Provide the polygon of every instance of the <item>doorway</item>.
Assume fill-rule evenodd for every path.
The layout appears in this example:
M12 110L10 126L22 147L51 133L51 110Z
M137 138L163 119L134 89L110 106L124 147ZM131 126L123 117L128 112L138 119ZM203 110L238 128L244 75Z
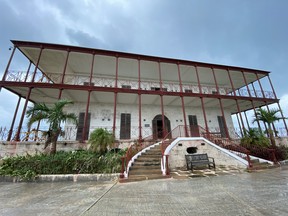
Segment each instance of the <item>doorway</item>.
M200 135L199 128L198 124L197 117L196 115L188 115L190 129L190 133L191 137L199 137Z
M152 121L153 139L159 139L164 138L166 134L171 132L171 128L170 121L165 115L164 118L164 129L163 126L162 115L158 114L160 115L155 116L153 120Z

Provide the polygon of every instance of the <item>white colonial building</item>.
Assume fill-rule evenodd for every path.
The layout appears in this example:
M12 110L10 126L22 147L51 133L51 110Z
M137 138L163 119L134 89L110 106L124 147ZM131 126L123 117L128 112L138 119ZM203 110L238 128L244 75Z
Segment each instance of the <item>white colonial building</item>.
M1 82L0 87L12 92L19 97L13 120L7 136L7 140L15 139L20 141L23 131L23 124L28 102L51 104L60 99L71 99L75 104L66 112L75 112L79 117L79 124L78 129L69 125L65 126L66 134L64 140L87 140L90 132L96 128L105 128L113 133L117 140L124 141L152 139L160 139L166 136L174 137L173 133L183 136L193 137L206 136L217 134L223 138L234 138L243 133L243 128L249 127L246 111L254 112L257 108L275 103L279 105L279 101L277 97L267 71L197 62L178 59L174 59L88 48L33 42L12 40L14 48ZM15 58L22 58L25 57L27 64L27 71L10 68ZM237 116L239 131L235 131L231 116ZM25 100L24 109L19 111L19 103L21 99ZM17 113L21 115L20 121L16 125L15 118ZM263 89L263 81L269 84L267 89ZM287 132L287 127L285 122L285 132ZM260 122L257 127L261 127ZM38 128L42 126L38 124Z

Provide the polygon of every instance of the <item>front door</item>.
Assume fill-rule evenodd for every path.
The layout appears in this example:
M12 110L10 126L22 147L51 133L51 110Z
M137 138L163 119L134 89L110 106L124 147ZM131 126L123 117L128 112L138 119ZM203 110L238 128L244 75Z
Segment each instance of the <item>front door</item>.
M164 123L165 131L163 127L162 115L156 115L152 121L153 137L154 140L164 138L167 134L171 132L171 128L170 121L165 115L164 118Z
M191 137L198 137L200 136L198 123L197 118L197 116L195 115L188 115L189 124L190 128L190 131Z

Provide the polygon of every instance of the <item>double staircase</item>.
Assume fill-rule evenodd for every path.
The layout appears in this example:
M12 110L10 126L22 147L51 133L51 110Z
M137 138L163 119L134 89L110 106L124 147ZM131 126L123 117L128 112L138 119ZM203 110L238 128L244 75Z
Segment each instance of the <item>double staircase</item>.
M157 179L166 178L170 176L163 176L161 170L161 159L162 155L161 150L161 144L159 144L149 149L144 152L139 156L135 160L129 170L129 175L127 179L122 179L119 181L124 182L129 182L145 180L152 179Z

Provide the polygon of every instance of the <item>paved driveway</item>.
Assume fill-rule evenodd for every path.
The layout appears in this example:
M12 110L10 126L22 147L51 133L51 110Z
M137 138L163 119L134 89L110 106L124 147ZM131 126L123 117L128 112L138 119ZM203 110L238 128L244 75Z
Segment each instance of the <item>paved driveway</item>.
M0 203L1 215L114 215L201 215L267 215L288 215L288 167L272 169L253 173L229 174L220 176L206 177L202 177L190 179L172 179L154 180L121 184L112 182L106 183L82 182L75 183L67 182L43 183L0 183Z

